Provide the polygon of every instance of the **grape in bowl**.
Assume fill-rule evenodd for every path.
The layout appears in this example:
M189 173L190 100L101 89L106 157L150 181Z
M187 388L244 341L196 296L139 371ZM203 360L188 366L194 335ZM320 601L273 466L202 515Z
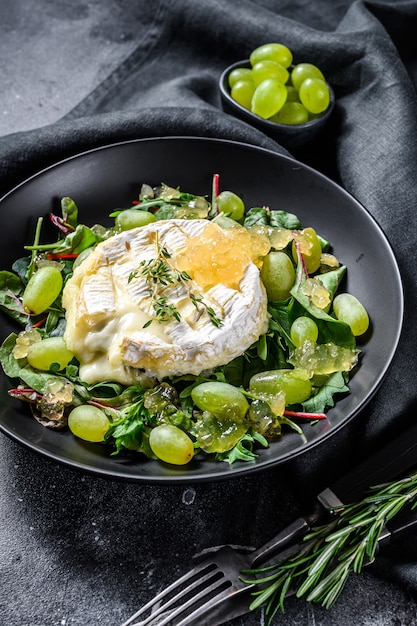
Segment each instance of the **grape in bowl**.
M321 70L309 63L301 63L284 68L287 74L280 76L268 75L268 71L274 72L275 67L268 67L268 60L261 61L252 65L250 58L233 63L223 71L218 82L222 106L225 112L235 116L260 130L289 150L300 148L311 143L321 134L333 112L335 101L333 88L319 76L308 75L309 71ZM254 70L257 84L251 85ZM309 115L304 107L307 103L310 110ZM302 80L304 72L308 73L305 80ZM262 74L267 77L262 80ZM278 113L274 112L278 107Z

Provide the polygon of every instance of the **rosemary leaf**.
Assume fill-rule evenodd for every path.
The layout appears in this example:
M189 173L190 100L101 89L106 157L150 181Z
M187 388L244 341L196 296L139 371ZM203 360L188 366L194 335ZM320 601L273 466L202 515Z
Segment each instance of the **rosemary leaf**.
M360 573L365 564L372 561L375 557L379 539L386 523L394 517L409 503L412 509L417 508L417 472L400 480L371 487L368 494L360 501L330 510L331 517L327 523L313 528L305 537L297 553L282 561L263 568L248 571L254 578L245 581L253 586L252 594L257 595L252 607L259 607L266 602L267 625L271 624L271 617L279 609L284 612L284 601L291 588L298 598L305 597L308 602L316 602L329 609L336 602L352 572ZM258 580L257 575L261 572L266 575Z
M337 552L343 544L346 538L347 537L343 536L331 541L323 552L316 559L312 567L308 571L308 576L309 578L313 576L317 573L323 571L324 567L333 559L334 559Z

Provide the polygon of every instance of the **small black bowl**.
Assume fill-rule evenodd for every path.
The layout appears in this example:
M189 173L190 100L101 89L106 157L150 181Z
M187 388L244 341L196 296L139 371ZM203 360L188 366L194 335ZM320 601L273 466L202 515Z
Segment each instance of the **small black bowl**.
M328 85L330 92L330 101L328 109L321 115L303 124L281 124L263 118L253 113L232 99L228 79L229 75L235 68L251 68L250 61L247 59L235 63L226 68L221 75L219 81L219 86L223 111L233 115L257 128L289 150L300 148L306 146L315 140L319 135L327 123L333 111L335 100L333 89Z

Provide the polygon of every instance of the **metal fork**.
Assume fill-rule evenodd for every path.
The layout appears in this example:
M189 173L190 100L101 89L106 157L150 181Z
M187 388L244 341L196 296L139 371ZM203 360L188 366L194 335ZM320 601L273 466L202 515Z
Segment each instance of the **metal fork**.
M264 564L279 552L279 558L285 558L299 549L293 542L300 538L308 529L307 521L299 519L292 523L267 543L257 549L242 546L224 545L206 549L194 557L198 563L188 572L162 591L127 620L122 626L188 626L195 625L202 626L205 614L209 614L211 624L224 622L249 611L251 586L240 580L240 571Z
M218 626L250 611L249 606L252 598L251 593L253 586L240 581L241 571L287 558L300 550L300 543L294 540L305 534L307 529L300 526L300 519L296 521L277 535L269 542L257 550L240 546L227 545L206 549L195 557L200 563L156 596L121 626L207 626ZM407 509L401 513L383 529L378 542L380 547L389 545L393 538L417 526L417 510ZM288 590L287 596L293 595L294 590ZM143 621L136 621L139 617Z

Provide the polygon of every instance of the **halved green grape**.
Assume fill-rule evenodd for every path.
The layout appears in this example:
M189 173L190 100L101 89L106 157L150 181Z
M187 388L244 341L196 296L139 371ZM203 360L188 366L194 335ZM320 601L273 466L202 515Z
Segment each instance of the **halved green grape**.
M291 326L290 333L291 339L296 347L300 346L304 341L309 340L314 343L318 340L318 329L317 325L313 319L306 316L301 316L296 318Z
M303 104L299 102L289 102L287 101L278 113L270 119L275 122L278 123L290 125L294 125L303 124L309 121L309 113Z
M287 300L290 295L290 291L293 286L295 279L295 271L293 262L285 252L279 251L271 251L264 259L261 271L261 279L265 287L269 301L276 302Z
M121 212L116 216L115 221L115 225L117 229L121 231L125 231L130 230L134 228L141 227L156 221L156 218L151 212L134 209L126 209Z
M287 96L287 91L285 85L276 79L270 79L265 80L257 86L253 95L251 108L252 112L266 120L276 114L282 107L285 103Z
M22 301L25 311L30 314L37 315L42 313L48 309L54 302L58 296L63 286L63 280L61 272L56 266L43 266L33 273L25 289Z
M325 81L319 78L306 78L301 85L299 91L300 100L309 112L316 114L326 111L329 106L330 100L330 91Z
M254 65L252 69L252 79L255 84L258 85L265 80L269 78L274 78L285 84L289 77L289 73L287 69L282 65L274 61L268 60L262 60Z
M53 364L58 364L58 371L63 369L67 366L74 356L74 355L67 347L63 337L58 336L56 337L48 337L38 342L33 343L28 347L27 358L28 362L33 368L48 372Z
M231 90L231 95L232 99L245 108L249 110L251 109L251 105L254 92L255 92L256 86L253 81L245 80L238 80L233 86Z
M298 63L291 71L291 81L294 87L298 90L300 89L302 83L308 78L317 78L321 79L325 82L325 78L322 72L318 67L313 64L309 63Z
M229 73L228 78L228 84L231 89L235 84L241 80L250 81L252 80L251 69L249 68L240 67L234 69Z
M233 220L237 221L241 220L244 215L245 209L244 203L241 198L234 193L230 191L222 191L216 198L216 202L218 210L224 213Z
M286 46L280 43L268 43L260 46L253 50L250 55L250 62L252 66L265 59L274 61L281 64L286 68L290 66L293 60L293 56L291 50Z
M359 300L354 295L347 293L341 293L336 296L333 301L333 309L337 319L346 323L350 326L352 332L355 336L359 336L365 333L369 327L369 317L365 308Z
M258 373L252 376L249 382L249 392L261 395L268 394L274 395L282 391L285 393L285 401L286 405L297 404L306 400L310 397L312 390L311 381L303 370L291 369L282 369L278 370L271 370Z
M158 458L165 462L176 465L183 465L187 463L193 458L194 452L194 446L193 442L185 432L176 426L169 424L162 424L150 430L149 440L149 444L152 451Z
M110 425L110 422L103 410L95 406L89 405L81 405L74 408L70 413L68 417L68 425L71 432L77 437L90 442L103 442Z
M249 404L242 392L236 387L230 384L216 381L208 381L200 384L193 388L191 395L193 401L197 407L204 411L208 411L218 417L223 418L227 418L233 421L240 422L243 420L249 407Z

